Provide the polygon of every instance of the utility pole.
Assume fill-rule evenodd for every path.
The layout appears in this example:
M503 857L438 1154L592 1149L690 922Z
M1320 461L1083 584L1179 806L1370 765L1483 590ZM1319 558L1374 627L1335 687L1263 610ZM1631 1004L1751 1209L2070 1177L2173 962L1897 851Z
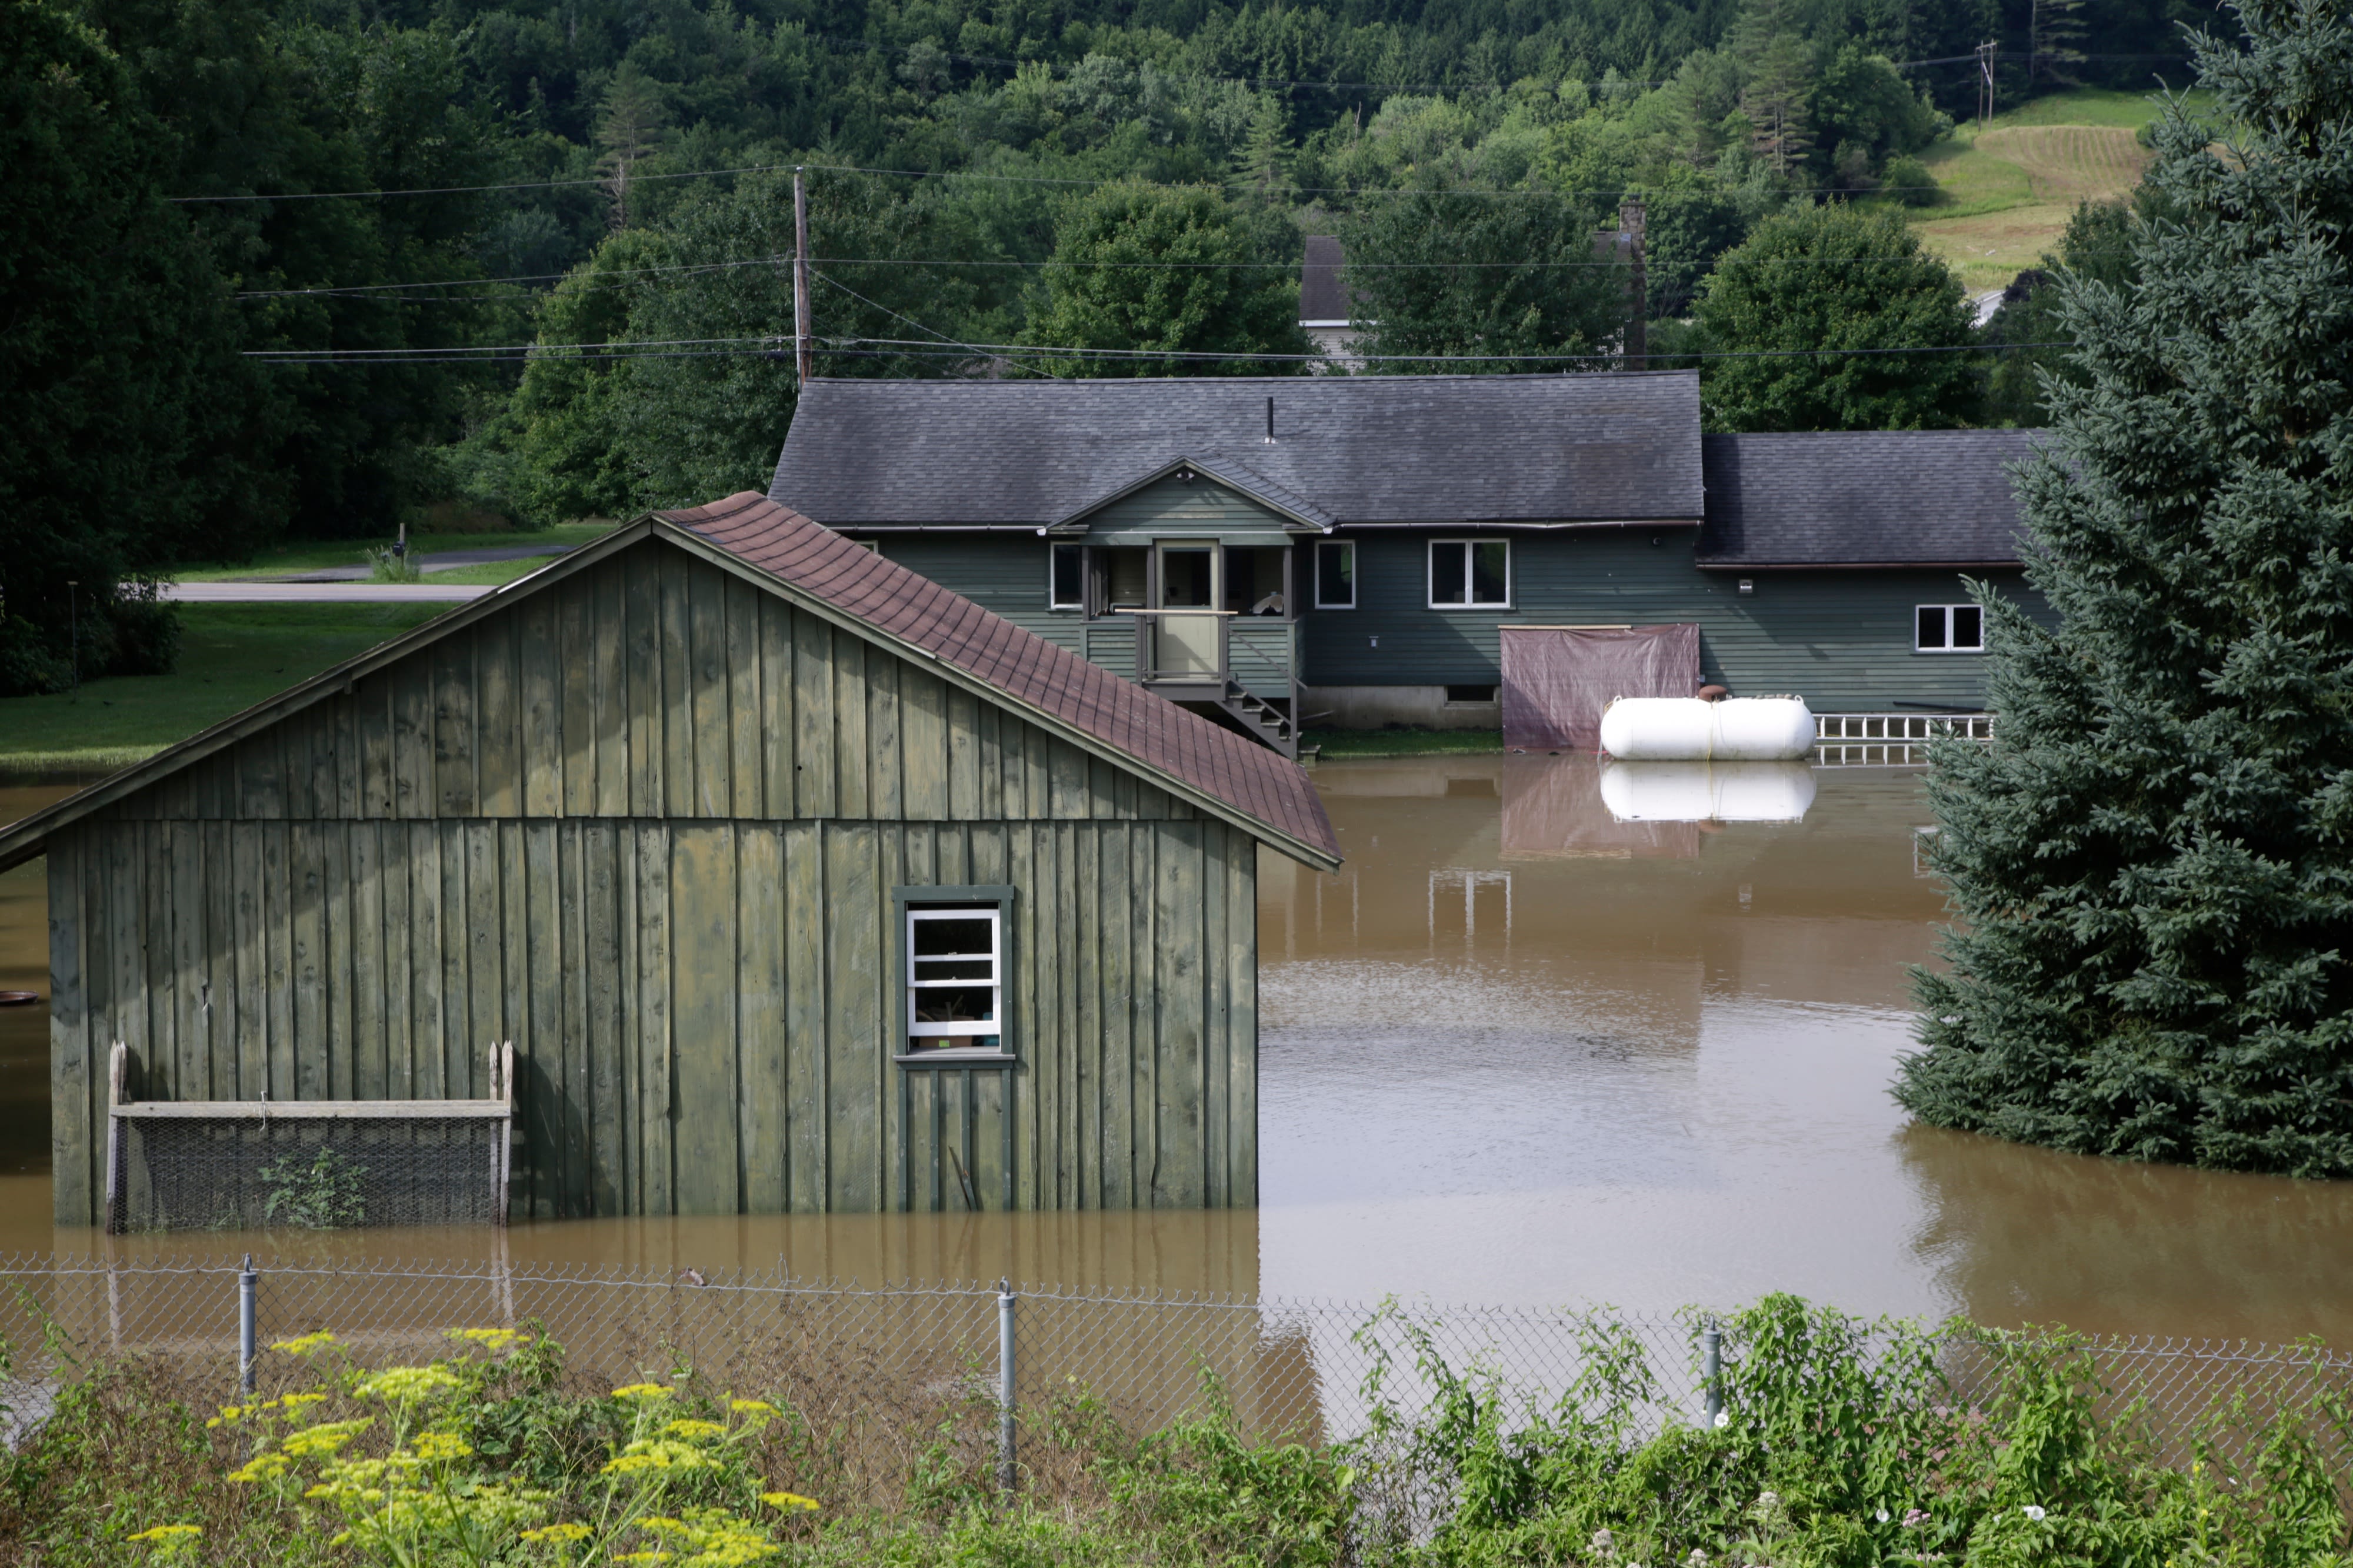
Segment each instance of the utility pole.
M803 167L796 166L793 184L796 243L793 286L797 373L799 383L804 385L812 374L812 344L807 264L808 258L807 216Z
M1995 98L1995 59L1999 47L1998 41L1988 41L1978 46L1975 51L1980 66L1979 103L1979 121L1981 125L1989 121L1993 115Z

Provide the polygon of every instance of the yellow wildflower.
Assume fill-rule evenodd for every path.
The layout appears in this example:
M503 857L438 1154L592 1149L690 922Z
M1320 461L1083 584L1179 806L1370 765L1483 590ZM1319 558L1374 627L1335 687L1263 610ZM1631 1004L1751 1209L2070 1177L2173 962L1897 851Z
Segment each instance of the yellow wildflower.
M198 1525L185 1523L159 1525L132 1535L126 1539L135 1542L146 1542L161 1545L193 1540L202 1534L201 1529Z
M426 1463L445 1462L471 1455L475 1451L457 1434L437 1431L427 1431L417 1436L410 1446L410 1450L416 1458Z
M282 1452L294 1458L333 1455L360 1433L374 1424L371 1417L343 1422L320 1424L291 1434L282 1443Z
M318 1392L291 1393L282 1396L277 1403L289 1411L297 1411L311 1405L322 1402L328 1396L323 1393Z
M733 1413L743 1415L773 1415L777 1414L777 1408L772 1404L764 1400L736 1398L730 1401L730 1408Z
M594 1532L588 1526L575 1522L565 1522L522 1531L521 1537L523 1541L537 1543L566 1543L588 1539Z
M338 1343L334 1335L330 1331L322 1331L287 1341L272 1342L271 1349L301 1356L309 1356L321 1350Z
M788 1510L816 1511L823 1506L817 1500L786 1491L773 1491L761 1493L761 1500L773 1506Z
M690 1441L712 1439L726 1436L727 1429L723 1425L707 1420L694 1419L678 1419L668 1423L662 1430L668 1435Z
M623 1475L650 1471L710 1468L712 1462L702 1450L688 1444L667 1439L639 1439L629 1442L622 1453L604 1467L603 1474Z
M234 1483L248 1484L275 1479L285 1475L290 1466L287 1457L282 1453L271 1451L257 1454L244 1466L227 1475L227 1479Z
M512 1346L521 1336L519 1331L509 1329L453 1329L446 1331L446 1337L453 1341L474 1343L492 1351L503 1350Z
M617 1563L638 1563L651 1564L664 1563L670 1561L672 1554L663 1551L642 1551L634 1552L616 1554L612 1560Z
M387 1403L405 1405L419 1403L461 1388L460 1381L442 1366L395 1367L368 1377L356 1385L353 1392L363 1397L380 1398Z
M673 1397L674 1390L665 1385L650 1383L638 1383L617 1387L612 1392L612 1397L625 1399L662 1399Z

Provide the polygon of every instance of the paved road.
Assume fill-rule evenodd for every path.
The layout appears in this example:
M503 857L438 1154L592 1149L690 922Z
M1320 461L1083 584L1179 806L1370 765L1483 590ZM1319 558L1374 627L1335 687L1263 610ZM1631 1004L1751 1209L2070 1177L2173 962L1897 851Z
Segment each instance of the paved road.
M310 603L456 602L473 599L495 591L492 586L477 584L394 584L365 582L334 582L323 583L276 581L272 582L210 582L168 584L163 588L164 598L186 603L267 602Z
M438 552L416 557L421 571L427 574L468 566L566 554L574 547L565 545L489 547ZM369 581L373 569L364 563L303 573L253 579L257 581L284 583L346 583Z

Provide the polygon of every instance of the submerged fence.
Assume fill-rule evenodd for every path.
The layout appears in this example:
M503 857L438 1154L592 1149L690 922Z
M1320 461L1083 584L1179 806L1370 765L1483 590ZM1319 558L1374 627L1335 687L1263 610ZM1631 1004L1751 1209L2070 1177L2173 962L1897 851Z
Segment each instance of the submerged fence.
M1736 1316L1298 1300L1125 1297L986 1286L851 1289L756 1273L636 1274L541 1264L185 1260L0 1257L0 1330L14 1367L0 1387L12 1436L36 1423L79 1366L121 1356L165 1360L204 1389L268 1388L304 1374L304 1363L270 1345L325 1331L361 1365L401 1364L451 1353L450 1329L539 1324L564 1347L564 1384L583 1394L691 1371L714 1389L769 1394L919 1422L945 1404L995 1405L1001 1417L1084 1392L1132 1431L1155 1430L1221 1399L1240 1428L1256 1438L1324 1441L1363 1435L1378 1402L1409 1418L1426 1410L1449 1375L1489 1376L1534 1411L1558 1400L1613 1399L1631 1412L1633 1434L1709 1421L1739 1389L1746 1344ZM1960 1327L1933 1343L1939 1398L1981 1400L1998 1384L2006 1356L2062 1347L2108 1411L2139 1422L2161 1447L2179 1453L2227 1407L2245 1424L2353 1393L2353 1358L2318 1347L2150 1339L2029 1340ZM1869 1364L1905 1340L1903 1325L1852 1320L1825 1352ZM2353 1471L2353 1432L2337 1431L2341 1471ZM1000 1464L1010 1464L1015 1422L1006 1419Z

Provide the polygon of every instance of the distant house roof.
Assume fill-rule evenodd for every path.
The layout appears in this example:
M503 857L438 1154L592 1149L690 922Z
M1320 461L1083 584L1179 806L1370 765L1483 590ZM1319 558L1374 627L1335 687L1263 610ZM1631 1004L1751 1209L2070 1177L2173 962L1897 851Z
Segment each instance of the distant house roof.
M743 560L941 660L1254 820L1312 861L1339 862L1336 834L1304 770L1268 748L1159 698L787 508L749 491L701 507L653 514L692 531Z
M1688 371L1556 375L1378 376L978 381L812 380L804 390L769 492L770 499L844 530L1042 528L1064 520L1179 458L1238 465L1268 486L1304 500L1339 525L1458 526L1472 523L1698 521L1703 509L1697 375ZM1266 439L1268 400L1274 407L1274 439Z
M1342 284L1341 273L1345 260L1342 242L1334 236L1307 236L1302 275L1299 319L1303 325L1346 326L1354 320L1355 300Z
M649 515L535 572L290 689L142 762L0 830L0 871L45 852L50 833L227 748L296 712L351 690L353 682L615 553L653 539L743 570L792 599L832 615L881 643L938 662L955 683L985 687L1018 711L1294 858L1328 870L1341 861L1336 835L1305 772L1275 752L1198 716L983 610L970 601L751 491L702 507Z
M1701 566L2005 565L2019 561L2020 511L2007 467L2028 458L2038 431L1979 430L1712 435L1703 437L1707 506L1694 556Z

